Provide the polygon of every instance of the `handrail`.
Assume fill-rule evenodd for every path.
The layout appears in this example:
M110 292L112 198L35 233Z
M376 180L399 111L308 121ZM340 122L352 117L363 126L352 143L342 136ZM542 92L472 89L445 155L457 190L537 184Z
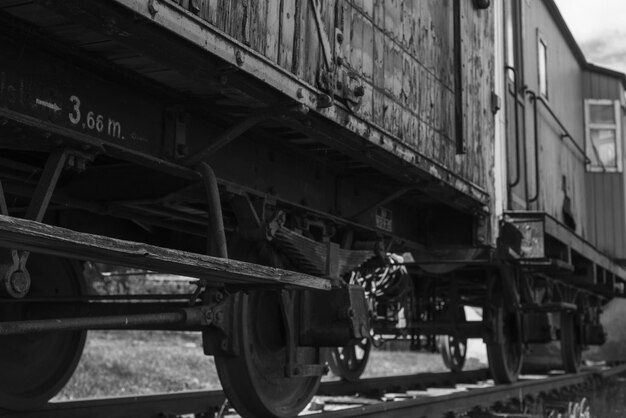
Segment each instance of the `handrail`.
M514 98L515 107L514 111L515 117L515 144L516 148L515 153L515 159L516 165L514 181L508 184L509 189L511 189L519 184L521 179L520 172L520 150L519 117L519 107L517 99L518 89L518 73L516 69L512 66L506 65L504 70L510 70L513 74L514 78L513 82L515 91Z
M587 155L583 148L576 142L567 129L560 120L543 97L540 96L528 89L527 93L532 93L536 101L537 99L550 114L554 120L559 126L563 132L561 139L568 138L572 142L574 146L580 153L583 157L586 164L592 163L591 159Z
M539 144L538 121L538 115L537 102L541 103L557 123L563 132L560 139L569 138L579 152L583 155L585 164L591 164L591 159L586 154L584 150L573 138L569 132L547 103L543 97L539 96L532 90L527 90L526 92L530 97L530 99L533 104L533 119L534 143L535 165L535 195L531 198L528 199L527 203L533 203L538 201L540 192L539 170L540 166L539 159L539 152L538 148ZM600 161L605 171L606 171L604 164Z
M537 100L537 96L534 92L529 90L527 93L531 98L531 102L533 103L533 122L534 142L535 164L535 195L531 198L529 198L527 203L533 203L539 199L540 189L539 173L539 169L538 132L538 121Z

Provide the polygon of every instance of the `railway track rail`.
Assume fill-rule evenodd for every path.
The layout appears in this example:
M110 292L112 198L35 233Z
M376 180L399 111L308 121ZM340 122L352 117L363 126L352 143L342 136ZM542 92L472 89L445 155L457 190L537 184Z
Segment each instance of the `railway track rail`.
M322 384L312 405L305 413L328 418L365 417L440 417L480 410L488 410L491 406L513 399L521 400L529 397L553 394L569 388L580 387L598 380L626 374L626 363L617 366L589 368L582 373L525 379L515 384L495 386L488 381L488 371L483 369L458 373L427 373L405 376L366 379L353 383L335 381ZM233 417L234 412L226 408L224 394L220 391L194 391L181 393L94 399L52 403L37 411L0 412L0 417L23 418L72 418L77 417L110 418L142 417L149 418L170 418L183 416L212 417L219 415Z

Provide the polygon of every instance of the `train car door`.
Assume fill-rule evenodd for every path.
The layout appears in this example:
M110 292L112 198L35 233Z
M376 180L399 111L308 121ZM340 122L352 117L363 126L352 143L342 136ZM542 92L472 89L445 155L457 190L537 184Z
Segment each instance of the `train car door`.
M525 116L524 79L522 13L522 0L510 0L504 2L504 27L506 62L505 93L507 165L508 209L513 210L527 210L527 186L525 132L524 126Z

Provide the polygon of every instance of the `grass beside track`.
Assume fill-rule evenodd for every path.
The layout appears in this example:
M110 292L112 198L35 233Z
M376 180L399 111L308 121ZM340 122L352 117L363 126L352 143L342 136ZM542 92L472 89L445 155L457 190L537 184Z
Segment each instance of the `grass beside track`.
M63 400L111 396L138 395L189 390L221 389L212 357L203 356L200 333L189 333L154 331L93 331L88 334L86 347L76 372L67 385L54 400ZM446 371L439 354L393 351L383 351L373 350L364 377L409 374L423 372L439 372ZM467 369L483 367L477 359L468 359ZM324 380L338 379L330 374Z

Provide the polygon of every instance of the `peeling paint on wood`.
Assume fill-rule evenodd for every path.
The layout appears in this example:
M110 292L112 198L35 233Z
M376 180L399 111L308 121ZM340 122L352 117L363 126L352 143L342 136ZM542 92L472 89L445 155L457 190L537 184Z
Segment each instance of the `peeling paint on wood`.
M328 0L319 2L320 14L334 57L338 55L334 48L341 48L342 64L335 69L355 74L364 91L359 106L349 106L358 118L394 135L406 146L421 153L481 187L488 188L492 155L486 155L490 148L483 146L482 141L493 136L493 120L490 110L490 99L493 88L493 18L491 10L477 12L470 2L462 2L464 113L464 135L468 153L461 158L456 155L454 119L454 104L453 19L452 0ZM203 0L203 10L200 15L221 30L246 44L311 85L317 86L319 70L325 65L321 43L312 3L308 0ZM344 35L341 43L335 39L336 29Z

